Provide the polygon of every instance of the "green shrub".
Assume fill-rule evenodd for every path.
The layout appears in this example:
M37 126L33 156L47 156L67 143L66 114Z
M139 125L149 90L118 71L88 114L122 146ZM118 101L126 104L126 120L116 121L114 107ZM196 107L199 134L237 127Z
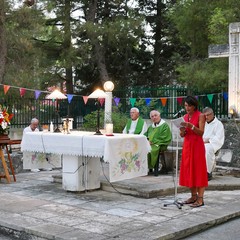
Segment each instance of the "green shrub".
M112 113L113 133L122 133L122 131L124 128L129 117L119 111L118 107L114 106L113 105L112 112ZM96 130L97 122L97 111L95 111L89 114L84 117L84 121L83 126L84 130L90 131L94 131ZM104 111L102 108L100 111L100 129L103 129L104 127Z

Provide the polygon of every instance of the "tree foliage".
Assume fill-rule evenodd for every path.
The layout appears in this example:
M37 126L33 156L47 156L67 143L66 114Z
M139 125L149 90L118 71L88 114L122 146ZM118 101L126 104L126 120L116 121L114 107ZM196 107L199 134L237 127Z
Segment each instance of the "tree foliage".
M208 59L208 45L228 43L228 25L232 22L239 21L240 17L239 9L240 5L239 1L229 0L213 0L209 1L195 0L167 0L162 1L148 0L136 0L132 1L116 0L55 0L22 1L18 0L0 0L0 82L11 85L44 90L51 86L59 86L65 89L67 93L79 93L83 95L89 94L96 86L101 86L106 80L112 80L115 84L116 89L130 88L136 86L156 87L176 83L197 88L200 91L218 91L227 89L227 71L228 63L227 59Z
M6 16L5 15L5 4L4 0L0 0L0 82L1 84L4 80L5 71L6 63L7 53L6 38L5 21Z
M178 83L184 84L191 87L196 88L200 91L205 91L212 92L221 90L226 92L228 84L228 77L227 75L228 63L227 59L208 59L208 46L211 44L228 44L228 27L230 23L239 21L239 14L235 7L239 7L239 2L231 0L227 1L221 0L204 1L198 0L187 0L185 1L179 0L173 10L171 16L177 27L179 36L182 42L187 45L188 51L180 58L176 68L178 75Z

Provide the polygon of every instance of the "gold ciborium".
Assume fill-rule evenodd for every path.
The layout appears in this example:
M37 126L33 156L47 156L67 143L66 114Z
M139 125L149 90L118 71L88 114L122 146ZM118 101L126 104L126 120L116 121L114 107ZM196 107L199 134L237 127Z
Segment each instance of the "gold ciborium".
M69 120L67 117L67 119L63 121L63 133L66 134L70 134L69 127Z

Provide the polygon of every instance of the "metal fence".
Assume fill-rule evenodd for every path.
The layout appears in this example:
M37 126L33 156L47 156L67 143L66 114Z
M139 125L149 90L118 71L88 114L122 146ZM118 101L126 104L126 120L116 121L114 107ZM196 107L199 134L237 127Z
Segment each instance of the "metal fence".
M65 117L73 118L73 128L77 129L81 127L84 120L84 116L96 110L97 108L93 99L88 99L87 103L85 104L82 96L74 96L69 104L67 100L59 100L58 113L56 106L57 102L52 100L41 98L37 99L29 97L19 97L7 95L0 95L1 99L0 105L8 106L9 112L14 113L14 117L11 122L12 127L24 128L29 125L30 120L34 117L37 117L40 121L40 125L50 125L50 121L56 124L56 122L61 123L62 118L67 118ZM113 91L113 103L121 113L129 116L129 111L132 106L131 100L136 100L134 105L140 109L141 116L147 119L149 118L149 112L153 109L160 110L162 118L173 118L174 114L184 107L184 97L188 95L196 95L185 88L176 86L172 87L166 86L161 88L133 88L129 90ZM226 99L224 99L223 93L217 93L212 96L211 103L210 101L208 95L198 95L199 105L200 110L207 106L212 107L217 117L222 118L228 117L228 103ZM114 98L118 98L120 102L117 107ZM103 105L101 109L105 109Z
M130 108L132 107L131 103L131 99L136 99L135 106L139 108L142 117L149 118L149 112L154 109L159 110L163 118L171 118L178 109L180 109L184 106L179 106L177 103L177 96L187 96L187 88L173 87L166 86L161 88L146 88L136 87L129 90L115 91L114 94L121 98L122 110L124 112L129 112ZM166 97L166 104L164 104L162 100Z
M84 116L96 110L96 106L94 105L94 101L89 100L87 105L84 104L82 97L74 96L70 104L67 99L55 101L49 99L39 98L41 99L19 97L7 96L2 96L0 104L8 107L8 111L15 115L11 121L11 127L23 128L29 125L31 119L35 117L39 119L40 127L43 125L50 125L51 121L54 124L61 123L63 118L73 118L73 128L78 128L82 126ZM58 108L56 107L58 102Z
M147 88L135 87L128 90L122 90L113 92L115 96L121 99L120 103L122 103L120 107L122 112L128 114L131 107L131 99L136 98L135 106L139 108L141 115L145 118L149 118L149 112L154 109L156 109L160 111L163 118L171 119L178 111L184 108L184 98L188 95L198 96L199 108L200 112L204 107L210 107L214 109L215 115L219 118L228 118L228 102L223 92L219 93L209 94L205 94L199 93L191 89L179 86L165 86L161 88Z

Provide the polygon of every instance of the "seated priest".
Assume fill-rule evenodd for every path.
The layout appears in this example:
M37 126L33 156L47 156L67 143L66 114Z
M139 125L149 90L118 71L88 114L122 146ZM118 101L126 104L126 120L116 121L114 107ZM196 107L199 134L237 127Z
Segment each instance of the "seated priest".
M134 107L130 109L130 115L131 119L129 119L122 133L127 134L141 134L143 135L147 130L147 125L145 121L139 116L139 109L135 107Z
M203 139L205 147L206 158L207 168L208 180L210 181L212 178L212 172L214 169L216 165L216 153L220 150L224 143L225 138L225 134L224 127L221 121L217 119L214 114L213 109L209 107L207 107L203 109L203 114L205 115L206 121L204 130Z
M150 113L150 117L152 121L152 123L148 128L146 133L144 134L148 139L151 146L151 151L148 155L148 166L150 173L155 168L157 168L157 172L159 166L156 166L157 161L158 163L159 152L162 151L166 150L172 139L172 134L169 126L166 121L164 121L161 117L160 112L156 110L152 110ZM161 169L161 171L163 171L167 169ZM163 165L163 168L167 167Z

